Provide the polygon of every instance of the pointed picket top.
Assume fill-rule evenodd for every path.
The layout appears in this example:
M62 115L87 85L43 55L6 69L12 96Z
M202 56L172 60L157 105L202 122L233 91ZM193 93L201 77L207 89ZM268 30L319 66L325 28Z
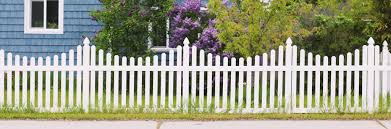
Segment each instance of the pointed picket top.
M86 37L83 42L84 45L89 45L90 43L90 41L88 37Z
M387 41L384 41L383 44L384 47L387 47L388 45Z
M289 37L286 42L287 47L288 46L291 46L292 45L292 41L291 37Z
M374 45L375 42L373 38L371 36L368 41L368 45Z
M186 37L183 43L185 47L186 46L189 46L190 42L188 38Z

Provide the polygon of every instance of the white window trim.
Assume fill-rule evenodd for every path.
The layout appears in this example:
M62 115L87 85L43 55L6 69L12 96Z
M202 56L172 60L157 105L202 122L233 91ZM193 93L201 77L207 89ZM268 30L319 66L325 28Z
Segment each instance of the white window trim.
M24 0L24 33L27 34L63 34L64 32L64 0L58 0L59 2L59 4L58 29L37 28L32 28L31 25L31 8L32 10L31 3L33 1L43 1L44 3L44 21L46 21L46 5L48 0ZM44 27L46 27L46 22L44 22Z

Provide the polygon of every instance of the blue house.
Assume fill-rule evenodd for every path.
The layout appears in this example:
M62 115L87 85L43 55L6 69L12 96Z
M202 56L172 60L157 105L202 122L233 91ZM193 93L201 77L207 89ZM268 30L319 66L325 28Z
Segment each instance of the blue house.
M0 0L0 49L4 49L6 53L11 52L23 56L46 56L58 54L69 51L70 49L74 49L78 45L82 44L82 36L93 36L100 29L100 25L90 17L90 11L101 9L99 0Z
M99 0L0 0L0 49L4 49L6 53L10 52L21 56L36 57L42 57L54 55L58 55L63 52L67 52L71 49L75 49L77 45L81 45L83 40L82 36L93 37L100 29L100 24L91 19L90 12L94 10L99 10L101 7ZM202 4L205 6L208 0L202 0ZM178 0L178 2L183 3L183 0Z

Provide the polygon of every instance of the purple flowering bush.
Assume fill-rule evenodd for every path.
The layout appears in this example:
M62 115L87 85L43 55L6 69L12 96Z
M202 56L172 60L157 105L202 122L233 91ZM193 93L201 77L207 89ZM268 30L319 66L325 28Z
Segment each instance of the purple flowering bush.
M200 0L188 0L182 5L178 3L175 3L173 9L167 14L170 18L170 40L169 47L175 47L183 44L183 40L187 37L189 38L191 42L194 42L198 37L198 33L201 33L202 29L201 24L199 18L203 17L202 13L200 9L200 4L201 6Z
M175 47L179 45L183 45L183 40L187 37L193 45L197 46L197 48L205 50L208 53L212 53L215 57L215 55L219 55L231 57L232 55L227 53L223 53L221 43L218 41L217 36L218 32L215 28L215 20L210 16L208 12L200 10L201 4L201 0L186 0L183 5L177 4L179 3L174 4L174 8L168 14L171 19L170 26L171 26L170 35L170 40L169 47ZM200 35L198 38L198 33Z

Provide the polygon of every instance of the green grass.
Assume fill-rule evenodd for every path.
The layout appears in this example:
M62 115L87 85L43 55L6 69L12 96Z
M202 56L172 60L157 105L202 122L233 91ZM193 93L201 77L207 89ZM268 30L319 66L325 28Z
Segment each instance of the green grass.
M112 93L111 97L111 102L110 107L106 107L106 103L105 96L106 98L105 91L104 91L102 96L103 98L103 110L109 111L113 109L113 104L114 98ZM190 104L189 107L190 110L200 107L199 103L200 99L198 95L194 104ZM97 92L95 92L95 107L92 107L92 109L98 109L98 99ZM42 98L43 105L41 106L45 107L46 103L45 99L46 97L46 91L44 90L42 91L43 99ZM243 101L242 108L246 108L246 97L244 93L243 97ZM278 98L279 97L275 96L274 103L274 107L277 108L278 106ZM343 112L346 106L346 96L344 96L343 109L340 111L336 111L339 112ZM121 111L121 95L119 92L118 101L118 105ZM37 91L35 91L35 105L36 107L38 105L37 100L38 102L38 98ZM323 107L323 96L320 96L320 103L321 109L325 109L325 107ZM204 108L207 108L207 96L204 96ZM228 96L227 101L227 108L229 109L231 104L230 103L230 96ZM215 97L213 96L212 95L211 107L214 107L215 101ZM23 91L20 91L19 101L20 107L22 104L22 97L21 92ZM58 106L62 105L61 104L60 100L61 98L61 94L59 90L58 102ZM296 98L296 106L299 107L299 95L297 95ZM304 96L304 107L307 107L307 96ZM176 96L173 96L173 107L177 106L176 105ZM27 94L28 92L27 98L29 104L30 102L30 92L28 89ZM154 96L150 95L150 105L152 108L153 97ZM336 108L338 108L338 96L336 96L335 103ZM315 96L312 96L312 105L315 106ZM267 107L270 107L269 96L267 96ZM74 98L73 102L76 103L76 91L74 91ZM134 106L137 106L137 99L135 95L134 102ZM143 96L142 99L142 105L145 105L145 96ZM221 95L220 97L220 107L222 107L222 103L223 99ZM328 107L326 108L330 109L330 97L328 97ZM68 96L69 94L67 92L66 101L66 106L68 106ZM353 107L354 103L353 96L351 98L351 106ZM359 98L359 106L361 107L362 102L361 99L361 95ZM126 102L126 108L128 108L130 104L128 99ZM168 96L166 96L166 100L165 101L166 105L168 105ZM160 106L160 96L158 96L158 106ZM282 107L285 107L284 96L283 98ZM51 98L53 98L53 89L51 89ZM388 109L389 106L390 108L389 102L384 109ZM16 104L14 99L13 98L12 100L12 105ZM53 99L50 100L51 104L51 108L53 105ZM254 107L254 103L252 99L251 106L252 107ZM236 105L236 109L238 105L238 100L235 101ZM128 92L125 98L129 99ZM261 108L261 103L260 101L258 107ZM7 100L7 94L5 94L5 100ZM13 92L12 97L14 98L15 94ZM191 95L189 95L189 102L191 98ZM262 100L261 94L259 98L261 102L261 98ZM384 112L381 107L380 111ZM380 105L382 105L382 101L380 101ZM235 99L238 99L237 95ZM213 112L210 109L209 112ZM0 113L2 109L0 109ZM389 99L389 97L386 98ZM252 97L253 98L253 94Z
M0 119L6 120L11 119L48 120L199 120L203 121L218 120L391 120L391 113L373 114L316 114L224 114L197 113L187 114L179 114L157 113L0 113Z

